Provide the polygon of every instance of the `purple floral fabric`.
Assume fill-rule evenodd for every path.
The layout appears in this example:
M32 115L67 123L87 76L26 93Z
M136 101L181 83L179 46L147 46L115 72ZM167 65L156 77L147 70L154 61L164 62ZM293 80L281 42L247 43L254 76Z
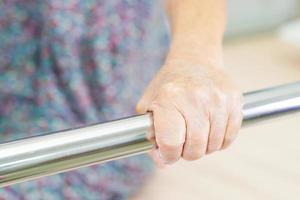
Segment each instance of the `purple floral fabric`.
M114 119L134 114L134 107L143 90L162 63L168 42L162 11L158 1L139 0L0 0L0 142L6 141L82 125ZM7 187L0 189L0 199L45 199L49 200L54 199L125 199L137 189L151 173L153 167L149 158L145 156L137 156L77 170Z

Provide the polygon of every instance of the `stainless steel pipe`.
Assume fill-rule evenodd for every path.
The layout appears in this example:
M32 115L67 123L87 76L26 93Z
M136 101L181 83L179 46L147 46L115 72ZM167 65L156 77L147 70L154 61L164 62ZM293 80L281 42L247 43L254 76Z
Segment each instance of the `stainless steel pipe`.
M90 165L146 152L153 148L153 144L148 141L146 137L149 132L152 128L152 120L150 114L146 114L127 118L105 123L98 124L75 129L66 130L50 134L0 144L0 187L2 187L40 177L55 174ZM245 94L245 103L243 111L243 126L249 125L255 123L264 119L268 119L300 111L300 82L290 84Z

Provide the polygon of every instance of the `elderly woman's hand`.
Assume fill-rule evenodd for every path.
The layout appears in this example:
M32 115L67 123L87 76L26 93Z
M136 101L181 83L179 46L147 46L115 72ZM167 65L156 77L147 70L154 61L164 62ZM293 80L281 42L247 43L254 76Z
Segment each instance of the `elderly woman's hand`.
M227 75L222 66L211 66L207 63L202 63L190 60L175 60L167 62L152 81L139 102L137 106L137 112L142 113L149 111L153 113L154 127L154 134L151 139L155 140L157 148L150 153L158 165L168 164L173 163L182 157L186 160L195 160L200 158L205 155L227 147L235 139L241 125L242 117L242 110L241 95L233 83L230 77Z
M168 164L173 163L182 157L186 160L196 160L206 154L225 148L234 140L241 125L242 117L242 111L241 94L236 88L231 79L224 70L222 58L222 39L225 28L226 10L226 0L217 1L197 0L165 0L166 12L168 16L172 38L170 47L165 64L149 85L137 106L138 113L152 112L154 123L154 135L150 136L156 142L157 148L150 153L158 165Z

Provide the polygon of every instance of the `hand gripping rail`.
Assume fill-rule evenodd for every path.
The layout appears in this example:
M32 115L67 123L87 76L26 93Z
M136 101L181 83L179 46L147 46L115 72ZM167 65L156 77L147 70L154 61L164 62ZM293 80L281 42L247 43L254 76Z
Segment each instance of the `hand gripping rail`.
M45 135L28 138L0 144L0 187L2 187L21 182L41 177L59 173L86 166L147 152L155 145L148 141L146 136L152 129L152 121L150 113L145 115L135 116L110 122L97 124L75 129L65 130ZM245 104L243 110L243 127L267 119L293 113L300 112L300 82L281 86L244 94L245 100Z

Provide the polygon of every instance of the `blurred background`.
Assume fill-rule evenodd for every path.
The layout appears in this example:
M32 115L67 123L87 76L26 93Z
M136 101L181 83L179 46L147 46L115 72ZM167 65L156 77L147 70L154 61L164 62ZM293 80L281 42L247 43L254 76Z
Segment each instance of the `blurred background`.
M299 199L300 195L300 115L272 121L242 130L238 139L228 150L214 154L196 162L182 162L157 172L134 200L163 200L168 199L177 200L186 199L190 200L207 199L215 200L224 199L254 199L258 200L275 199ZM296 0L229 0L228 9L229 19L225 42L225 62L228 69L243 91L248 91L268 87L300 80L300 1Z
M294 19L299 16L300 4L300 0L284 0L286 1L278 0L254 0L250 1L242 0L228 0L228 21L227 36L231 36L231 37L244 34L248 35L254 33L265 31L276 28L281 25Z

